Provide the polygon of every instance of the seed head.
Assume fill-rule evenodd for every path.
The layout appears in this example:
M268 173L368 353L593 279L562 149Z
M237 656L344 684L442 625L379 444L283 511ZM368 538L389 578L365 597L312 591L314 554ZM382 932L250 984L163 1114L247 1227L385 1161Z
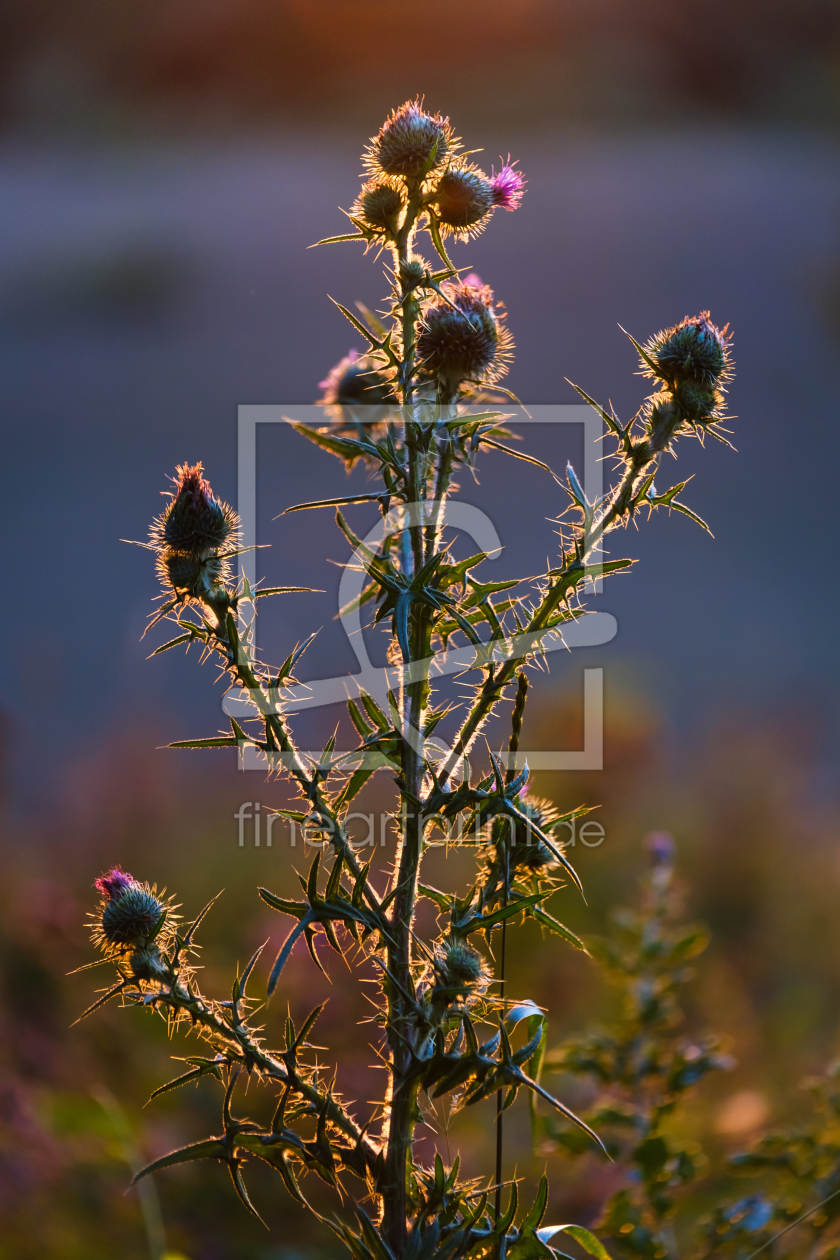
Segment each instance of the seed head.
M395 181L381 178L373 178L363 186L352 211L354 216L363 220L368 227L379 233L395 232L403 205L403 198L400 190Z
M512 355L513 342L500 313L493 305L493 293L489 286L475 287L465 284L448 283L443 286L445 299L436 301L427 308L420 322L417 343L417 355L423 370L440 384L443 392L454 392L463 381L492 384L505 374Z
M711 322L710 312L706 311L695 317L687 317L674 327L661 331L649 340L643 348L650 362L641 359L642 375L657 377L667 382L689 381L709 389L725 383L732 375L731 338L727 325L721 330Z
M446 232L464 241L481 231L485 225L494 206L493 186L483 171L472 165L458 167L451 167L443 173L435 189L433 203L438 217Z
M415 178L440 167L451 153L455 143L448 119L424 111L422 99L407 101L390 115L371 144L365 156L366 165L375 174L381 172L387 175Z
M177 476L171 500L159 518L152 524L152 543L181 552L190 552L199 555L220 549L236 532L238 521L235 511L227 504L216 499L209 483L202 475L203 468L200 462L194 466L183 465L176 468Z
M494 206L511 212L520 206L525 189L526 180L522 173L515 169L517 162L511 163L510 155L497 174L492 167L491 174L492 202Z

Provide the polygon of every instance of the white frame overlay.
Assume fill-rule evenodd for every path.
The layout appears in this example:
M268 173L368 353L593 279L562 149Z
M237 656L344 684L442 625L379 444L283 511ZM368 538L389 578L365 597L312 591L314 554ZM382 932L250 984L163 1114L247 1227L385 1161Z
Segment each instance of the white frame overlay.
M243 404L238 407L238 473L237 506L241 521L243 553L240 557L240 575L253 587L256 582L256 552L257 504L256 500L257 428L260 424L300 424L323 427L330 422L319 405ZM357 697L361 689L381 702L399 675L399 666L376 667L370 661L361 633L361 614L359 610L340 618L360 664L360 672L311 681L283 689L284 712L290 701L296 711L305 711ZM517 764L526 760L532 770L603 770L603 668L583 669L584 749L566 751L530 750L518 753ZM589 502L595 504L603 495L603 472L599 444L604 432L602 419L588 405L556 404L506 410L506 422L521 424L582 424L584 428L583 490ZM562 630L544 637L541 652L604 644L616 636L617 624L611 613L595 612L563 625ZM458 499L447 505L448 521L476 539L491 558L501 547L493 525L483 511ZM469 646L435 654L430 663L432 675L463 673L475 658L476 649ZM247 696L232 690L222 700L225 714L240 719L255 716ZM342 574L340 608L347 602L346 597L360 592L363 572L349 561ZM264 754L252 746L238 751L241 770L267 770ZM371 548L382 541L388 525L381 520L365 541ZM593 584L596 595L601 589L600 578ZM321 752L304 753L317 759Z

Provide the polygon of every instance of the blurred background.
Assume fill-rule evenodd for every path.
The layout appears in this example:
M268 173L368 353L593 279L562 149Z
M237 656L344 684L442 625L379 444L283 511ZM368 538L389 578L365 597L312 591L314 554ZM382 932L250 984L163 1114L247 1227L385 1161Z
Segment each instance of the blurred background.
M114 862L177 893L187 916L225 887L205 933L204 980L215 993L259 942L285 928L255 897L255 884L291 889L300 850L238 847L233 811L245 800L281 804L286 789L237 770L228 755L161 752L169 740L212 734L224 721L212 673L140 639L156 588L148 557L120 539L144 539L176 462L203 460L217 492L235 501L237 404L312 402L328 369L358 341L326 297L375 306L386 291L380 269L351 245L306 252L312 241L337 231L358 187L361 149L392 107L421 92L487 164L511 152L530 180L523 207L456 251L505 301L518 350L509 384L527 404L575 402L567 377L628 416L645 393L620 324L639 339L702 308L734 326L738 375L730 394L738 452L683 442L674 480L695 474L685 498L713 526L714 541L684 518L656 519L620 541L642 563L594 602L619 621L613 642L573 653L540 679L525 730L532 747L579 747L582 668L605 669L605 771L542 776L536 788L564 805L597 804L605 843L576 853L589 905L566 895L555 911L580 933L603 933L609 906L632 900L646 831L670 828L680 848L689 913L710 925L714 939L692 989L688 1025L721 1032L739 1066L706 1087L689 1120L718 1156L766 1126L808 1111L797 1083L837 1054L840 985L836 504L832 481L840 358L840 25L834 0L709 0L700 8L657 0L428 0L422 9L370 0L139 0L131 6L84 0L3 6L0 99L0 326L7 583L15 598L5 616L2 658L3 872L0 881L0 1195L2 1260L139 1258L150 1254L114 1106L145 1159L216 1130L219 1100L210 1084L142 1106L191 1046L151 1018L110 1008L70 1031L100 974L64 975L91 958L84 921L95 875ZM273 658L321 626L302 679L353 666L353 655L334 624L336 562L347 557L329 514L273 520L289 503L342 491L341 466L286 432L260 436L258 498L263 573L327 590L267 609L265 641ZM221 1170L208 1165L156 1178L170 1248L191 1260L279 1260L336 1254L329 1232L312 1224L267 1176L253 1181L270 1233L245 1216ZM522 931L512 959L513 990L551 1007L550 1043L610 1012L588 960ZM554 485L490 459L469 501L494 502L506 567L553 550ZM353 1097L380 1087L364 1037L346 1039L360 1012L354 985L330 985L296 954L268 1027L330 995L321 1041L345 1038L339 1086ZM549 1157L556 1210L572 1220L594 1220L602 1184ZM476 1176L490 1137L490 1113L466 1119L455 1138ZM511 1124L510 1162L532 1177L524 1113ZM540 438L555 468L580 455L572 431ZM306 727L316 740L338 719L328 710ZM361 809L386 805L385 787L373 789ZM456 862L433 882L466 874ZM748 1090L754 1106L731 1107Z

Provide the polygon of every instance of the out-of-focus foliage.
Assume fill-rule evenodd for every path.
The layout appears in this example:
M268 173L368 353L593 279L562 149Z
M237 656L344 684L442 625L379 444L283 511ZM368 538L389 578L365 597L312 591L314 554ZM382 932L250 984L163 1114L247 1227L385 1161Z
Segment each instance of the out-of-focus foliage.
M612 1240L613 1246L630 1255L658 1260L673 1251L672 1231L675 1191L695 1180L705 1161L697 1141L671 1129L670 1122L686 1094L711 1071L732 1067L731 1060L721 1054L714 1038L681 1036L680 989L694 975L689 963L706 949L707 939L701 927L678 923L678 894L673 885L675 846L668 833L653 833L647 841L653 869L645 882L641 910L620 909L613 912L614 935L590 946L606 977L619 988L623 1005L620 1020L613 1027L570 1038L547 1057L546 1067L590 1080L598 1092L585 1118L605 1137L608 1154L627 1171L627 1183L607 1201L598 1231ZM585 1150L572 1131L547 1117L544 1123L557 1148L578 1156Z

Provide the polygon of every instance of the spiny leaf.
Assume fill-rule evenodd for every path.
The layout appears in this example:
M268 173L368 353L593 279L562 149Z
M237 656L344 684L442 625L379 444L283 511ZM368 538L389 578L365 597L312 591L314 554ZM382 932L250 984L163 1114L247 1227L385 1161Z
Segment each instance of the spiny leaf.
M383 497L382 493L373 493L350 496L344 496L318 501L314 501L297 504L284 510L283 515L303 510L307 510L325 507L335 507L348 504L376 501L381 501ZM306 588L286 588L290 589L308 589Z
M367 739L373 731L373 728L362 715L354 701L352 699L347 701L347 706L350 717L357 732L363 740Z
M227 736L193 740L177 741L166 746L171 749L194 749L228 747L236 747L239 742L235 737Z
M348 309L331 297L328 299L335 305L354 327L369 343L373 347L380 348L382 343L381 340L374 336Z
M381 730L385 730L389 729L389 723L384 713L372 697L364 692L360 692L360 699L368 715L373 723Z
M315 631L304 641L298 644L285 660L275 680L274 685L277 685L290 676L291 672L295 665L311 644L319 631Z
M548 1180L544 1174L540 1180L538 1192L533 1205L519 1227L521 1233L532 1230L536 1230L541 1223L545 1213L548 1197Z
M196 1081L206 1075L214 1075L218 1080L222 1080L221 1071L222 1064L207 1060L207 1063L193 1068L189 1071L159 1087L150 1094L150 1101L191 1081Z
M242 996L244 996L247 983L255 965L268 942L268 937L255 951L245 968L240 981L240 991Z
M151 656L161 654L179 645L190 641L194 638L193 634L186 633L171 640L154 650Z
M237 1194L243 1204L267 1229L269 1228L253 1204L249 1196L240 1170L239 1161L232 1158L228 1163L230 1174Z
M353 241L361 241L367 243L368 239L367 235L363 233L352 233L350 234L343 234L321 239L308 247L306 248L315 248L323 244Z
M566 927L541 907L535 907L532 912L534 918L548 929L561 937L576 948L588 954L585 944L576 934Z
M569 381L573 388L596 412L603 420L611 432L619 436L623 435L623 431L617 420L580 387Z
M315 918L308 912L295 926L289 934L279 952L272 969L267 988L268 996L272 996L283 968L297 940L310 926Z
M586 1251L598 1260L611 1260L610 1255L600 1240L586 1228L578 1225L568 1224L564 1225L547 1227L536 1231L540 1240L546 1242L558 1232L564 1232L568 1234Z
M263 588L253 592L254 598L258 599L264 597L281 594L294 593L326 593L323 589L298 586L279 586L277 587Z
M671 508L680 512L688 517L700 526L713 537L712 531L708 525L701 517L686 506L673 498L668 505Z
M212 898L205 906L194 921L189 925L184 938L184 944L190 945L198 928L212 907L222 894L223 890Z
M375 445L355 439L335 435L292 421L292 426L295 430L314 444L348 461L355 460L363 456L373 456L379 460L381 453Z
M536 466L546 471L557 481L559 480L548 465L534 458L487 437L480 438L481 444L498 449L518 459Z
M227 1162L228 1158L228 1150L224 1140L220 1138L213 1138L200 1141L179 1149L154 1161L146 1166L132 1178L132 1185L148 1175L167 1167L198 1160L215 1158Z
M94 1012L123 990L126 981L120 980L88 1007L74 1022L72 1026L76 1025L89 1015Z

